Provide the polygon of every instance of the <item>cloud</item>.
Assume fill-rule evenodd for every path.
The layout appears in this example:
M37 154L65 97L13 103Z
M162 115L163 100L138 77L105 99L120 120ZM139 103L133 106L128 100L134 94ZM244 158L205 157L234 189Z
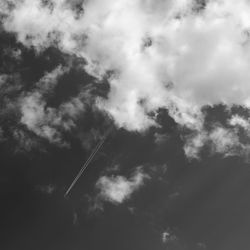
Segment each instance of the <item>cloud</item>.
M60 143L61 139L60 140L60 136L55 128L49 125L51 124L48 123L55 123L56 121L56 114L54 110L49 108L45 109L46 104L42 99L39 93L35 93L31 95L26 97L22 100L21 106L21 110L22 114L21 123L25 124L26 126L36 134L47 139L52 142L56 143Z
M118 176L103 176L99 178L96 184L96 187L99 191L98 197L98 201L105 201L110 202L117 205L122 203L130 198L133 193L141 187L144 183L145 179L150 178L147 174L143 172L142 168L137 168L137 169L128 180L125 176L116 175Z
M76 125L74 123L74 118L83 108L83 103L78 100L73 98L69 102L61 104L57 109L52 107L48 107L45 96L51 92L53 93L53 91L58 81L58 78L62 76L69 69L65 69L59 66L52 71L46 74L40 80L36 85L37 86L33 91L25 93L25 95L20 97L19 100L21 112L21 117L20 122L37 135L48 140L52 143L54 143L62 146L66 145L62 138L60 131L60 129L67 131Z
M30 134L29 131L26 131L19 128L15 128L12 132L12 135L15 142L15 150L13 151L20 153L27 152L31 151L35 149L40 151L44 151L39 140Z
M194 11L200 9L196 2L191 0L165 1L125 1L97 0L83 2L84 14L77 18L71 6L63 1L51 1L52 5L42 5L40 1L25 0L21 2L16 2L15 7L3 24L6 30L16 32L20 41L27 45L32 45L38 48L51 45L55 40L63 51L79 55L86 59L88 63L86 69L95 76L100 78L109 70L117 73L109 79L111 87L108 99L100 101L102 107L113 116L118 126L122 126L132 130L142 130L155 124L154 119L147 114L154 111L161 107L168 107L173 118L180 124L191 127L197 127L202 120L198 111L202 105L223 102L230 104L234 103L248 105L250 89L247 84L250 76L248 71L249 61L248 29L250 22L247 14L250 8L250 4L246 0L234 1L217 0L207 2L205 8L198 13ZM172 88L168 88L170 81Z
M233 115L229 121L229 124L232 126L236 127L240 127L246 130L247 131L249 131L250 130L250 126L249 119L247 119L243 117L238 115L234 115L234 117Z
M53 92L54 89L58 83L58 81L64 74L69 72L69 68L68 67L64 67L60 65L58 66L50 72L45 72L45 73L41 79L36 83L37 91L42 94L47 94Z
M191 159L195 158L199 159L201 151L205 145L207 145L211 153L215 153L223 155L224 157L228 156L237 155L244 155L248 150L249 144L244 144L240 141L240 137L237 130L233 128L226 128L219 125L215 125L211 131L202 130L201 132L195 133L188 136L185 141L184 150L187 157Z
M56 190L56 186L51 184L47 184L49 185L40 185L36 186L37 190L38 190L42 193L49 194L47 195L52 195L55 191Z
M20 101L22 117L21 118L21 123L25 125L30 130L34 132L35 134L48 140L52 143L62 146L66 146L67 144L63 139L62 132L70 131L76 126L75 121L77 118L85 109L84 104L78 97L72 98L67 102L63 103L57 108L47 107L46 103L42 96L39 92L32 92L26 96Z
M76 95L72 96L67 96L68 98L66 101L62 102L55 106L51 106L49 102L50 99L57 99L55 90L58 85L60 85L60 78L65 74L69 73L70 69L69 67L63 67L59 65L53 71L45 73L43 77L36 83L34 88L30 91L26 92L19 96L19 103L21 115L20 122L22 124L29 130L39 137L45 139L51 143L60 146L69 146L69 144L65 139L65 133L71 133L73 129L79 129L78 124L80 117L82 118L86 110L86 106L90 106L92 102L91 86L82 87ZM84 141L83 146L89 147L90 142L94 136L99 138L101 135L93 130L91 134L87 134L89 138L87 143L87 135L83 135Z
M196 136L188 139L185 148L186 155L196 155L204 143L210 141L214 152L228 153L234 146L221 135L228 136L236 146L238 142L231 131L226 131L221 128L215 128L213 132L208 134L203 128L204 118L202 107L222 103L230 106L235 104L244 106L248 108L250 104L249 70L250 62L249 51L250 5L248 1L218 0L204 1L202 5L199 1L189 0L154 1L96 0L79 2L84 11L77 14L77 8L63 0L57 1L49 1L50 4L43 4L37 0L29 0L17 1L11 0L12 8L3 7L3 26L6 31L15 32L19 41L28 47L33 46L39 51L52 45L56 46L64 52L83 58L86 62L84 69L101 82L106 78L111 86L107 98L96 97L96 105L110 115L118 127L123 127L129 130L143 131L152 126L158 126L156 119L156 114L159 108L167 108L170 116L182 127L186 127L193 131ZM29 97L23 107L27 114L22 120L30 127L34 126L34 117L28 115L31 110L35 111L46 119L55 111L49 110L45 111L35 105L44 105L40 102L29 107L28 102L32 103L33 98ZM54 129L43 125L41 135L52 138L55 142L58 137Z
M234 151L239 143L239 139L236 134L231 131L221 127L216 127L209 135L209 139L211 140L212 144L213 151L227 155L234 154Z
M171 243L169 242L174 242L178 240L177 236L172 233L170 229L168 229L162 233L162 242L166 244Z
M47 141L60 147L69 146L69 142L65 138L65 133L71 133L77 126L78 119L85 111L86 105L90 105L92 101L90 90L88 87L82 87L80 92L73 96L69 95L66 101L61 101L58 105L51 106L49 101L55 99L55 89L60 83L61 77L70 72L70 67L59 65L53 70L44 74L38 82L34 82L32 86L26 90L25 85L18 73L14 74L4 74L0 75L0 103L2 107L0 114L0 119L1 123L0 130L0 141L13 143L10 141L15 140L15 152L31 151L36 148L41 148L42 142Z
M81 141L84 148L90 149L96 141L100 138L103 131L100 130L100 125L105 127L104 123L108 120L107 116L99 111L94 104L94 94L99 93L104 95L105 89L99 90L98 86L93 84L94 78L89 76L82 68L83 60L69 56L65 56L64 60L58 61L58 55L47 50L43 53L34 55L34 61L26 62L25 56L18 65L14 65L8 60L13 55L7 54L3 58L6 68L11 68L10 72L0 74L0 103L2 107L0 114L1 129L0 141L5 143L16 152L25 152L35 150L39 150L46 151L44 147L48 142L60 147L69 147L73 139L77 139ZM33 55L34 50L27 50L21 47L21 54L30 53ZM88 133L90 124L95 126L98 119L98 128L91 128L91 133ZM58 62L51 63L50 67L44 67L43 63L47 63L54 60ZM7 48L11 51L15 44L6 44ZM28 65L25 69L25 75L21 71L24 65ZM38 70L39 74L33 80L33 73L36 74ZM35 66L28 64L34 62ZM55 57L50 61L51 56ZM3 53L7 53L4 48ZM43 58L48 58L44 62ZM1 71L6 72L5 68ZM63 56L59 54L59 58ZM85 115L88 117L86 120Z

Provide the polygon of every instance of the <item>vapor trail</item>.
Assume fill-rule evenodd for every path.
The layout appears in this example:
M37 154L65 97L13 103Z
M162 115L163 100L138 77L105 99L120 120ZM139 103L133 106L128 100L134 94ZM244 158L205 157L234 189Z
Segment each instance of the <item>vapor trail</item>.
M111 129L109 129L102 139L96 146L89 157L80 170L69 187L66 192L65 191L64 197L67 197L71 190L74 186L83 173L91 162L94 157L99 150L102 146L107 138L107 137L111 131Z

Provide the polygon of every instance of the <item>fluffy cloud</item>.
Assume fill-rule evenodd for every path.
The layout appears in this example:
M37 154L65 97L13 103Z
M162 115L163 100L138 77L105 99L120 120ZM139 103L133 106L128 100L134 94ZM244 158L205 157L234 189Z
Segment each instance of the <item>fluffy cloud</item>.
M247 131L249 131L250 130L250 126L249 119L247 119L243 117L238 115L234 115L234 117L233 115L229 122L230 125L236 127L240 127L246 130Z
M47 71L43 70L33 79L32 75L33 71L32 65L25 68L25 74L20 73L20 67L28 63L22 57L23 62L19 65L13 65L9 60L12 55L7 54L3 59L6 63L6 68L12 69L8 73L0 75L0 103L2 108L0 112L0 141L6 143L17 152L25 152L38 149L43 151L47 141L57 146L70 146L70 141L72 137L77 138L81 141L84 148L91 148L94 142L98 140L101 136L102 132L93 127L90 131L83 131L83 127L88 123L94 123L99 119L98 125L103 125L106 121L103 115L94 105L94 93L99 93L103 94L105 90L99 90L97 85L94 86L93 79L82 70L79 65L83 64L82 59L78 60L76 65L76 58L69 56L59 63L55 63L54 67L46 67ZM38 61L43 58L52 56L46 52L39 55L34 56ZM79 79L87 79L83 83ZM84 114L90 118L85 120ZM11 45L6 44L10 47L9 51L11 51ZM26 53L22 46L23 54ZM40 61L41 68L43 68L42 62ZM31 77L25 77L31 73ZM1 70L5 73L5 68ZM70 85L73 80L73 86ZM3 50L4 54L7 51ZM50 59L46 60L47 63Z
M31 149L38 148L39 142L41 138L59 146L68 146L68 142L65 141L64 136L64 132L71 132L76 126L76 122L79 116L83 114L87 103L91 102L90 90L86 88L73 97L69 96L68 100L55 107L49 105L48 98L54 98L55 90L61 77L69 72L70 68L59 66L50 72L45 73L43 77L28 91L23 88L23 84L17 75L0 75L0 97L2 97L0 102L3 108L0 113L0 119L1 123L0 132L0 141L4 141L6 140L5 136L14 139L16 142L16 151L30 151Z
M64 146L66 145L63 140L61 133L63 131L69 131L75 127L75 121L79 114L84 111L84 103L77 98L73 98L68 102L64 103L57 109L50 107L46 107L46 103L45 101L39 92L34 92L24 97L21 101L21 111L22 115L21 119L21 123L27 126L27 128L35 133L35 134L48 140L52 143L59 145Z
M250 78L249 36L250 20L249 16L250 6L248 0L210 0L201 5L199 1L191 0L175 0L166 1L158 0L136 1L118 0L100 0L82 1L82 7L85 13L77 13L75 8L65 0L44 2L37 0L25 0L19 1L11 0L12 8L3 7L4 17L3 21L5 30L17 33L18 40L27 46L34 46L38 51L50 45L56 45L65 52L79 56L86 60L85 70L101 81L105 77L109 76L110 91L107 99L98 98L96 104L111 115L118 127L124 127L129 130L144 130L151 126L157 126L154 113L161 107L167 108L171 117L179 124L197 132L198 136L190 142L195 147L185 147L188 155L195 155L195 148L199 148L207 140L215 142L222 132L219 128L209 135L204 135L203 126L203 117L201 109L204 105L211 105L222 103L229 105L236 104L249 107L250 88L248 83ZM229 142L225 142L222 147L214 146L214 151L223 153ZM54 133L45 129L44 134Z
M68 131L75 126L74 119L80 112L84 110L84 104L77 98L73 98L69 101L61 104L58 108L47 107L45 95L53 91L57 83L59 77L63 75L68 69L63 68L59 66L51 72L45 74L41 80L36 84L37 86L34 90L20 97L19 100L21 112L21 123L25 125L30 130L40 137L44 138L53 143L60 145L66 145L62 138L60 131Z
M97 189L99 190L98 199L99 201L102 200L110 202L114 204L119 204L130 198L132 194L133 193L137 190L144 184L144 180L149 177L148 175L143 172L141 168L138 168L136 172L134 172L132 176L128 179L126 177L118 175L119 176L104 176L100 177L96 184Z
M245 144L240 141L240 137L237 130L233 128L225 128L221 126L217 125L211 131L207 131L203 130L200 132L192 134L194 135L189 135L184 146L184 150L187 157L191 159L194 158L199 158L200 152L205 145L207 145L211 153L216 153L220 154L224 156L239 155L245 155L249 149L249 145L247 143Z

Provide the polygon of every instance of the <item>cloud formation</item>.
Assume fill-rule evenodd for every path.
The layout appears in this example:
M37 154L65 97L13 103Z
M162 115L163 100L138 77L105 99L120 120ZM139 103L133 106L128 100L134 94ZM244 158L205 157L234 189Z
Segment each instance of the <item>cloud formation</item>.
M242 144L239 139L239 135L237 133L234 129L228 129L221 126L217 125L210 131L205 131L199 132L192 135L189 135L184 146L184 150L187 157L191 159L194 158L199 158L200 152L204 145L208 145L211 153L218 153L226 156L242 154L246 150L245 145Z
M105 201L110 202L117 205L129 199L133 193L141 187L144 183L145 179L149 178L149 176L141 169L143 168L137 168L137 169L128 180L125 176L116 175L118 176L103 176L99 178L96 184L96 187L99 191L98 197L98 201Z
M68 2L63 0L57 1L22 0L24 1L9 0L2 5L3 25L5 30L16 34L19 41L28 47L33 46L39 51L52 45L58 47L64 52L82 57L86 61L85 70L100 81L107 78L110 85L110 91L107 98L96 98L96 105L102 110L106 111L114 120L117 126L132 130L142 131L152 126L158 126L155 118L159 108L166 108L176 123L192 130L198 135L185 148L187 155L195 155L194 149L202 146L204 141L218 141L222 132L221 128L216 128L212 134L206 136L203 127L204 118L201 109L204 105L215 105L221 103L229 106L235 104L249 107L250 88L248 83L250 79L249 35L250 21L249 15L250 5L247 0L212 0L203 2L192 0L178 0L174 1L150 0L145 1L137 0L130 1L120 0L116 1L108 0L76 1ZM226 152L230 143L226 142L221 146L214 146L214 152ZM43 132L44 136L55 133L45 128ZM237 139L231 136L232 142L237 143ZM75 8L76 2L81 8ZM191 144L197 144L192 149Z
M249 65L249 57L248 32L250 21L247 14L250 8L249 2L242 0L236 2L221 0L208 1L204 9L200 9L199 4L192 0L164 1L124 1L96 0L83 2L84 15L76 15L71 5L62 0L58 1L50 1L50 4L43 4L40 0L15 2L15 7L9 14L3 25L6 30L16 32L19 40L28 46L32 45L40 49L56 42L61 49L67 52L76 54L86 59L88 63L86 68L90 73L99 78L111 71L116 72L109 79L111 89L108 99L100 101L104 109L112 115L119 126L139 130L144 129L154 124L154 118L147 115L161 107L168 107L173 118L180 124L191 127L198 127L201 117L197 118L199 109L203 105L224 102L228 104L234 103L248 105L249 101L249 88L247 83L250 77L248 69Z

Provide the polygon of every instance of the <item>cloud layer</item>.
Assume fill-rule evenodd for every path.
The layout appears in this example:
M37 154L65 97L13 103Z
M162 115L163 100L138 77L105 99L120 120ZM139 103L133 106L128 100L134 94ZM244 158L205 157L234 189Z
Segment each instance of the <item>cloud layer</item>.
M249 67L250 63L249 51L250 5L247 0L212 0L203 2L192 0L163 1L161 0L133 1L117 0L119 1L103 0L81 1L76 0L69 3L63 0L58 1L22 0L24 1L8 0L1 4L3 26L6 31L15 33L19 41L28 47L33 46L37 51L41 51L50 46L56 46L62 51L80 57L86 61L84 69L102 83L104 79L108 79L110 89L107 98L96 97L96 105L102 110L106 111L114 120L117 126L132 130L143 131L152 126L157 126L156 117L159 108L166 108L171 116L178 125L195 131L198 135L186 148L187 155L195 155L195 148L200 147L204 141L218 141L222 131L218 128L210 135L204 135L202 106L223 103L230 106L236 104L249 108L250 87L248 83L250 79ZM213 151L222 152L228 151L217 146ZM46 133L55 133L46 129L42 132L46 138ZM51 115L47 113L43 120L48 120ZM31 106L24 103L23 109ZM196 145L192 150L190 144ZM23 117L24 124L27 120ZM31 101L31 97L25 101Z
M250 19L248 15L250 8L249 3L244 0L236 1L215 0L207 2L205 6L201 6L195 1L188 0L168 1L125 1L95 0L82 3L84 14L77 14L73 7L73 3L69 4L63 1L50 1L46 4L39 1L24 0L20 2L11 1L15 7L10 11L5 8L8 17L4 21L5 30L16 32L20 41L28 46L32 45L39 49L56 43L64 51L83 57L87 62L86 70L100 79L108 72L113 72L109 80L111 90L107 100L100 100L100 106L112 115L118 126L123 126L131 130L142 130L154 124L154 118L147 115L162 107L167 107L175 120L180 124L191 127L200 127L201 117L197 118L201 106L219 103L248 105L250 88L248 82L250 78L249 71L249 35Z

